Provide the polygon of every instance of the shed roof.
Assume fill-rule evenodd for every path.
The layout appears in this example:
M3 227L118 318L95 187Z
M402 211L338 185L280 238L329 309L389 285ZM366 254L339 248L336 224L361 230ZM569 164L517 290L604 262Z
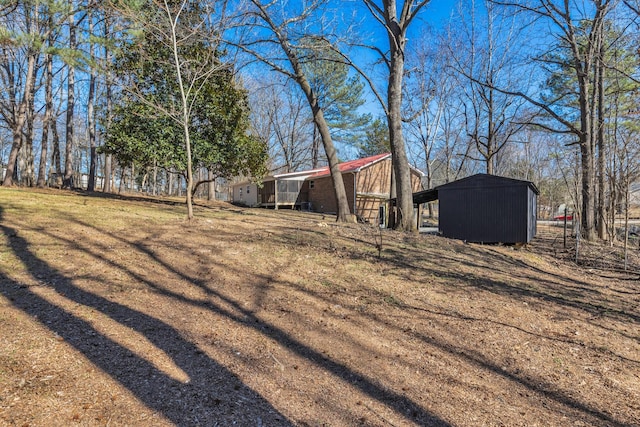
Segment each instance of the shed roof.
M422 204L438 200L439 196L439 190L445 190L453 188L475 188L474 183L482 182L484 187L490 187L494 188L502 186L525 185L529 186L538 195L539 191L533 182L493 175L483 174L478 174L447 183L434 188L413 193L413 204ZM395 203L396 198L390 200Z
M434 201L438 199L438 188L433 189L425 190L419 192L413 193L413 204L421 204L430 202Z
M455 188L475 188L476 184L482 183L482 186L496 188L496 187L520 185L526 185L533 190L535 194L539 194L539 191L533 182L494 175L485 174L481 173L482 174L477 174L467 177L436 187L436 190L445 190Z

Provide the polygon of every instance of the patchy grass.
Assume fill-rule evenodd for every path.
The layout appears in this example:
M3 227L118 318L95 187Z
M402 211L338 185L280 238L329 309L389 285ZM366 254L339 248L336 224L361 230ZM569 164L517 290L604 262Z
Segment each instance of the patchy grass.
M629 272L620 271L620 249L584 243L579 267L572 262L576 253L562 247L561 230L548 226L525 248L473 245L432 236L408 235L384 230L379 254L380 230L361 225L337 225L318 215L287 211L249 210L219 203L199 203L194 221L187 222L181 201L95 195L49 190L0 189L0 425L227 425L374 426L399 425L619 426L640 425L640 264L637 251L631 253Z

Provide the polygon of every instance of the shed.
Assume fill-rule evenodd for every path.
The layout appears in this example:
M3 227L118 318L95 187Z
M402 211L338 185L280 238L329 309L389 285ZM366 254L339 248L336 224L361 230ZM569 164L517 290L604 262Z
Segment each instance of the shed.
M233 184L231 187L231 201L236 204L245 206L252 207L257 205L257 198L258 188L257 184L253 183L249 181L244 181L239 183Z
M436 187L430 194L432 199L434 190L439 201L439 231L443 236L472 242L495 243L529 243L536 234L537 202L538 189L532 182L484 174L478 174Z
M236 204L252 207L260 206L278 209L281 208L300 208L301 204L307 202L307 194L301 191L306 177L322 169L315 170L277 174L263 178L261 186L251 181L242 181L232 186L232 197L231 201Z

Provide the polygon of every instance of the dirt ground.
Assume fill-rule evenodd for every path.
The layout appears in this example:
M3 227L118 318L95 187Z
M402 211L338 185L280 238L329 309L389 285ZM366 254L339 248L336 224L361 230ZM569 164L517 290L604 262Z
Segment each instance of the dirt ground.
M105 426L640 426L640 250L631 251L628 272L624 272L621 248L582 243L576 266L574 239L564 249L561 228L546 225L530 245L519 247L468 244L431 235L409 235L361 225L337 225L332 218L298 212L241 209L227 204L200 204L193 222L185 221L185 209L178 201L96 196L58 191L34 191L0 188L0 425L17 426Z

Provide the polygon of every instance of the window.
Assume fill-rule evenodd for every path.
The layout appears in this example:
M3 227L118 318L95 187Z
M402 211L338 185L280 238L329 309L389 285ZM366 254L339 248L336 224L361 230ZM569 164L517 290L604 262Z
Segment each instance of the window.
M250 192L250 186L247 186L246 190L246 194L249 194Z
M314 184L315 184L313 180L310 180L309 183L309 188L312 189L314 188Z

